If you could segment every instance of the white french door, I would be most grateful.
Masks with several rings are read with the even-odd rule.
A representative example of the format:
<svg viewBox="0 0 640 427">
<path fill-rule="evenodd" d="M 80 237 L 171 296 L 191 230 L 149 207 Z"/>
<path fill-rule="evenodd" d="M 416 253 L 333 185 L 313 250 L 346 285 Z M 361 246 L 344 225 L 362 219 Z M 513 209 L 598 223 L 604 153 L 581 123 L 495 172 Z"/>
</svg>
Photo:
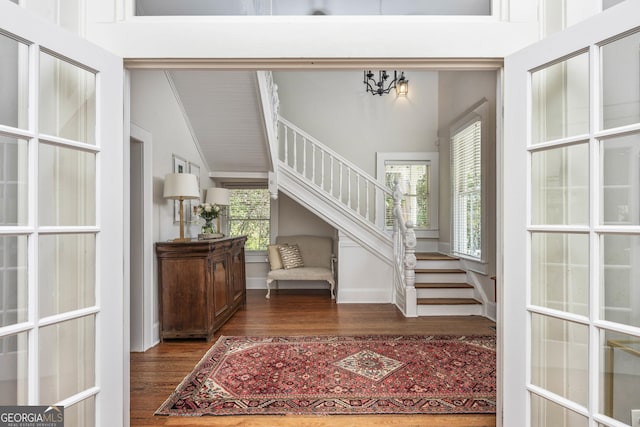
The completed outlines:
<svg viewBox="0 0 640 427">
<path fill-rule="evenodd" d="M 631 425 L 632 410 L 640 409 L 640 1 L 629 0 L 586 21 L 505 58 L 504 169 L 503 196 L 503 287 L 501 315 L 502 359 L 501 383 L 503 426 L 596 427 L 618 427 Z"/>
<path fill-rule="evenodd" d="M 123 339 L 123 128 L 123 60 L 59 28 L 48 24 L 10 2 L 0 0 L 0 180 L 0 405 L 61 405 L 65 407 L 65 426 L 121 426 L 129 421 L 125 410 L 126 362 L 127 353 Z"/>
</svg>

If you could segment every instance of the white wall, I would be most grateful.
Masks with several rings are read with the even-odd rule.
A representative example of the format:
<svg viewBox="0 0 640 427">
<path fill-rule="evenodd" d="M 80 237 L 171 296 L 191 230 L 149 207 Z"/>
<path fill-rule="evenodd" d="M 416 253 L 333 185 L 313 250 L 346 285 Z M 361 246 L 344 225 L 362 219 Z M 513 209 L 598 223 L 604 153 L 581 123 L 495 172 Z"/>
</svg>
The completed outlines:
<svg viewBox="0 0 640 427">
<path fill-rule="evenodd" d="M 99 2 L 84 0 L 89 24 L 87 30 L 88 39 L 126 58 L 210 58 L 215 60 L 221 58 L 256 59 L 258 63 L 264 63 L 263 58 L 291 59 L 300 65 L 302 57 L 318 61 L 329 58 L 500 58 L 537 40 L 539 36 L 539 26 L 537 20 L 538 0 L 501 0 L 495 17 L 354 16 L 293 17 L 289 16 L 183 17 L 176 19 L 164 17 L 132 17 L 134 0 L 104 0 Z"/>
<path fill-rule="evenodd" d="M 192 137 L 164 71 L 132 71 L 131 76 L 131 121 L 152 134 L 153 216 L 147 220 L 153 223 L 152 229 L 153 241 L 165 241 L 179 236 L 179 226 L 173 223 L 172 201 L 163 199 L 164 178 L 167 173 L 173 172 L 172 154 L 175 154 L 200 166 L 200 176 L 201 190 L 210 186 L 209 173 Z M 156 310 L 153 322 L 158 323 L 157 268 L 154 255 L 153 282 L 153 306 Z M 197 237 L 200 225 L 185 225 L 185 236 Z M 146 248 L 149 250 L 155 252 L 154 248 Z"/>
<path fill-rule="evenodd" d="M 337 265 L 338 273 L 336 302 L 341 303 L 393 303 L 394 282 L 393 281 L 394 267 L 384 262 L 378 257 L 340 231 L 338 241 L 338 261 Z"/>
<path fill-rule="evenodd" d="M 392 152 L 437 151 L 435 144 L 437 138 L 438 80 L 436 72 L 416 71 L 406 71 L 405 76 L 409 81 L 409 95 L 405 98 L 396 97 L 394 89 L 389 95 L 373 96 L 365 91 L 362 70 L 346 71 L 274 72 L 274 79 L 278 85 L 281 113 L 283 117 L 312 135 L 374 177 L 376 173 L 375 152 Z"/>
<path fill-rule="evenodd" d="M 495 274 L 496 264 L 495 254 L 496 250 L 496 183 L 495 130 L 496 126 L 495 115 L 496 104 L 497 74 L 493 71 L 473 71 L 453 72 L 440 72 L 439 82 L 440 88 L 438 130 L 440 142 L 440 211 L 439 215 L 440 225 L 440 248 L 446 251 L 450 248 L 451 238 L 451 191 L 450 168 L 450 126 L 468 111 L 467 110 L 484 98 L 488 101 L 490 114 L 488 126 L 482 130 L 487 130 L 492 133 L 488 137 L 489 143 L 483 145 L 483 164 L 486 174 L 484 183 L 487 197 L 485 205 L 485 214 L 488 220 L 484 235 L 488 240 L 484 256 L 486 263 L 484 267 L 485 278 Z M 492 282 L 487 279 L 483 284 L 484 292 L 492 302 L 494 291 Z M 480 266 L 469 265 L 468 267 L 479 268 Z"/>
<path fill-rule="evenodd" d="M 281 192 L 278 195 L 279 210 L 278 225 L 278 235 L 299 235 L 304 234 L 309 235 L 330 237 L 335 239 L 336 235 L 336 230 L 321 218 L 317 216 Z"/>
</svg>

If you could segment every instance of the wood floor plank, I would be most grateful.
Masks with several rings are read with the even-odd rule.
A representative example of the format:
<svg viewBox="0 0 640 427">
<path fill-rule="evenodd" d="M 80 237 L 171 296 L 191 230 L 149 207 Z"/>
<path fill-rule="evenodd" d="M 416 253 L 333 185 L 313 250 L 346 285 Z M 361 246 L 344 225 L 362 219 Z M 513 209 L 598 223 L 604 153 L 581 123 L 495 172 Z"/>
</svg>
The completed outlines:
<svg viewBox="0 0 640 427">
<path fill-rule="evenodd" d="M 295 426 L 323 427 L 328 426 L 378 426 L 495 427 L 495 415 L 398 415 L 318 416 L 210 416 L 206 417 L 156 416 L 152 415 L 220 336 L 275 336 L 298 335 L 366 335 L 375 334 L 416 335 L 485 335 L 494 334 L 494 322 L 486 318 L 475 316 L 415 318 L 405 318 L 392 304 L 337 304 L 329 298 L 329 292 L 325 290 L 288 290 L 272 291 L 271 300 L 264 299 L 265 291 L 248 290 L 247 302 L 215 336 L 213 341 L 165 341 L 144 353 L 131 353 L 131 426 L 244 426 L 248 427 Z"/>
</svg>

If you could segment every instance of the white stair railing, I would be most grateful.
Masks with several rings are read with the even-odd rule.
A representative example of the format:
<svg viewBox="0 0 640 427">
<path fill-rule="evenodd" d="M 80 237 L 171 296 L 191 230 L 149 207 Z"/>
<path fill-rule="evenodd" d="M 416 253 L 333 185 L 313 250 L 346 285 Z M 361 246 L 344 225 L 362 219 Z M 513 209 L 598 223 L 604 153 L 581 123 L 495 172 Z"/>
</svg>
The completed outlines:
<svg viewBox="0 0 640 427">
<path fill-rule="evenodd" d="M 415 288 L 415 270 L 417 262 L 415 252 L 417 242 L 414 226 L 410 221 L 406 221 L 402 213 L 401 205 L 403 194 L 398 183 L 392 191 L 305 132 L 286 120 L 280 117 L 278 123 L 279 156 L 280 162 L 279 167 L 291 170 L 299 177 L 374 227 L 380 232 L 388 234 L 385 217 L 386 205 L 390 200 L 393 204 L 392 215 L 394 225 L 392 239 L 394 260 L 396 303 L 406 316 L 417 316 L 417 298 Z"/>
<path fill-rule="evenodd" d="M 383 185 L 349 161 L 321 143 L 313 137 L 281 117 L 278 121 L 278 131 L 280 167 L 287 167 L 330 197 L 381 232 L 387 233 L 385 222 L 385 203 L 392 198 L 392 191 Z"/>
</svg>

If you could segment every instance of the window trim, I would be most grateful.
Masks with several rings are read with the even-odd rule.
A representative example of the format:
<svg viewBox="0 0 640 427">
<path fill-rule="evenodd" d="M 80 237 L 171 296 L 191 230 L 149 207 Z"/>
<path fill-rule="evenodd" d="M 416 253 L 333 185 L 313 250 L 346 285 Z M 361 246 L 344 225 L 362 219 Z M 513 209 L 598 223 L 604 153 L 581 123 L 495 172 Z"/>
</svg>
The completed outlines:
<svg viewBox="0 0 640 427">
<path fill-rule="evenodd" d="M 471 107 L 450 125 L 449 141 L 450 151 L 450 164 L 453 163 L 452 139 L 455 134 L 475 121 L 480 120 L 481 132 L 480 145 L 480 153 L 481 159 L 480 163 L 481 185 L 480 193 L 481 201 L 481 230 L 480 257 L 475 257 L 468 254 L 460 253 L 455 252 L 453 243 L 455 222 L 453 218 L 455 201 L 454 196 L 454 181 L 452 173 L 453 168 L 451 166 L 449 171 L 450 189 L 450 213 L 451 217 L 450 226 L 450 242 L 451 252 L 457 256 L 464 259 L 482 264 L 487 263 L 487 253 L 488 249 L 487 234 L 488 221 L 487 216 L 487 177 L 485 148 L 489 142 L 489 133 L 487 125 L 489 122 L 489 103 L 484 97 Z"/>
<path fill-rule="evenodd" d="M 416 237 L 421 238 L 439 238 L 439 152 L 376 152 L 376 176 L 378 181 L 383 185 L 385 184 L 385 166 L 388 161 L 422 161 L 430 163 L 430 190 L 429 205 L 430 227 L 427 229 L 415 229 Z M 380 204 L 377 208 L 378 217 L 384 222 L 384 204 Z"/>
</svg>

